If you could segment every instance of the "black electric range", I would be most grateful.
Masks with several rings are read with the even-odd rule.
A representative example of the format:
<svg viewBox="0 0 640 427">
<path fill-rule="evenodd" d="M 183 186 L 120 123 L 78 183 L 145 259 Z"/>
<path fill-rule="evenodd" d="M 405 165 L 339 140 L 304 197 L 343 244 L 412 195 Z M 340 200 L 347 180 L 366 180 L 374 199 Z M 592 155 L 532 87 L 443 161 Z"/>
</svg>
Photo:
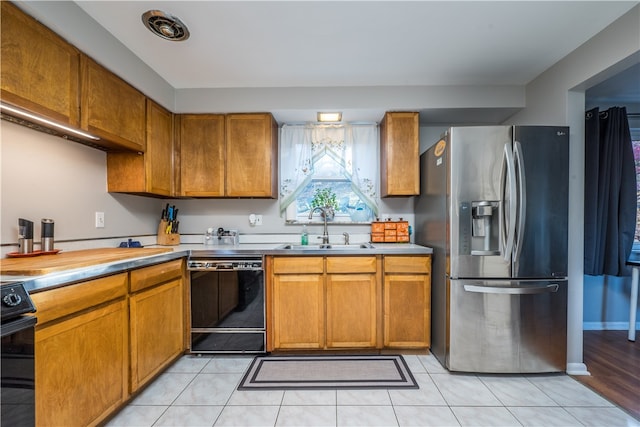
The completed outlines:
<svg viewBox="0 0 640 427">
<path fill-rule="evenodd" d="M 3 425 L 26 426 L 35 426 L 35 360 L 34 341 L 36 317 L 26 314 L 35 312 L 36 308 L 21 282 L 2 282 L 0 286 L 0 318 L 1 352 L 0 370 L 1 408 L 0 419 Z"/>
</svg>

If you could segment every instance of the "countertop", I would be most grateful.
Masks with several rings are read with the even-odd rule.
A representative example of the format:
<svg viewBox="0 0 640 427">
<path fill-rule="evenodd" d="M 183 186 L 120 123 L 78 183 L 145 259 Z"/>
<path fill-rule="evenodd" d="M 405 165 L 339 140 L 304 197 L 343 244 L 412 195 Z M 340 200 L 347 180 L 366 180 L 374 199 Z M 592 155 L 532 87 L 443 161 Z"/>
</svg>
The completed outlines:
<svg viewBox="0 0 640 427">
<path fill-rule="evenodd" d="M 173 251 L 155 255 L 138 257 L 56 272 L 39 276 L 2 275 L 0 279 L 3 283 L 21 281 L 29 294 L 92 279 L 103 276 L 115 274 L 128 270 L 140 268 L 189 256 L 196 257 L 223 256 L 236 257 L 242 256 L 285 255 L 328 255 L 333 254 L 342 256 L 349 255 L 418 255 L 433 254 L 431 248 L 409 243 L 396 244 L 392 243 L 374 243 L 371 248 L 340 248 L 341 245 L 332 245 L 332 249 L 311 249 L 299 250 L 282 248 L 282 243 L 249 244 L 208 246 L 201 244 L 183 244 L 170 247 Z M 145 247 L 166 247 L 157 245 Z"/>
</svg>

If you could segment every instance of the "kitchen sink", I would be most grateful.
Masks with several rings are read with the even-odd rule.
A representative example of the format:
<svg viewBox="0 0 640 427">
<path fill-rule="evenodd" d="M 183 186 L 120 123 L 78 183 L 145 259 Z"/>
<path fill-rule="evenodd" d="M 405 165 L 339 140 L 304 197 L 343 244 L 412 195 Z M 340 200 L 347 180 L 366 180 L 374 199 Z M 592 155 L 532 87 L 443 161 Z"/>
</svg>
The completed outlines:
<svg viewBox="0 0 640 427">
<path fill-rule="evenodd" d="M 295 250 L 301 251 L 322 250 L 348 250 L 369 249 L 373 249 L 372 245 L 368 243 L 363 243 L 361 244 L 351 244 L 347 245 L 341 244 L 331 245 L 333 244 L 323 245 L 301 245 L 285 244 L 278 247 L 278 249 Z"/>
</svg>

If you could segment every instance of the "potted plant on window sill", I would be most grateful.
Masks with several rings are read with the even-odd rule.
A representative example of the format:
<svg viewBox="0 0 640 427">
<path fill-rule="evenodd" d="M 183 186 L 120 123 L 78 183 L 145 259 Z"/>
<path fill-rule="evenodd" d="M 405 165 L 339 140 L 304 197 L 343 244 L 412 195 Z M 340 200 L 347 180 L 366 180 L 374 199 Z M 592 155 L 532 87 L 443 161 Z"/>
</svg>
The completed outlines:
<svg viewBox="0 0 640 427">
<path fill-rule="evenodd" d="M 330 188 L 324 188 L 320 189 L 316 189 L 313 198 L 311 202 L 311 208 L 321 207 L 325 209 L 321 214 L 323 218 L 326 212 L 327 220 L 333 220 L 336 211 L 338 207 L 337 196 L 334 191 Z"/>
</svg>

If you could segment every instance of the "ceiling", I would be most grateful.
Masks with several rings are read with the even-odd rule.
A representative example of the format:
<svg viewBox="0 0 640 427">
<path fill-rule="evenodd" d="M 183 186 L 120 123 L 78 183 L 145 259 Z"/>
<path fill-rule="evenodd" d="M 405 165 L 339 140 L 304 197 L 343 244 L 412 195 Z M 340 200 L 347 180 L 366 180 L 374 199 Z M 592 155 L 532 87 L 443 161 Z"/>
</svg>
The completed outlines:
<svg viewBox="0 0 640 427">
<path fill-rule="evenodd" d="M 289 88 L 431 86 L 460 86 L 525 85 L 633 7 L 638 1 L 407 1 L 74 1 L 78 6 L 122 43 L 175 89 L 220 88 Z M 166 41 L 151 33 L 142 23 L 141 14 L 152 9 L 159 9 L 179 17 L 190 30 L 190 38 L 183 42 Z M 479 121 L 501 121 L 515 112 L 510 109 L 467 110 Z M 451 122 L 464 116 L 464 111 L 428 110 L 430 116 Z M 297 121 L 297 111 L 288 111 L 278 121 Z"/>
</svg>

